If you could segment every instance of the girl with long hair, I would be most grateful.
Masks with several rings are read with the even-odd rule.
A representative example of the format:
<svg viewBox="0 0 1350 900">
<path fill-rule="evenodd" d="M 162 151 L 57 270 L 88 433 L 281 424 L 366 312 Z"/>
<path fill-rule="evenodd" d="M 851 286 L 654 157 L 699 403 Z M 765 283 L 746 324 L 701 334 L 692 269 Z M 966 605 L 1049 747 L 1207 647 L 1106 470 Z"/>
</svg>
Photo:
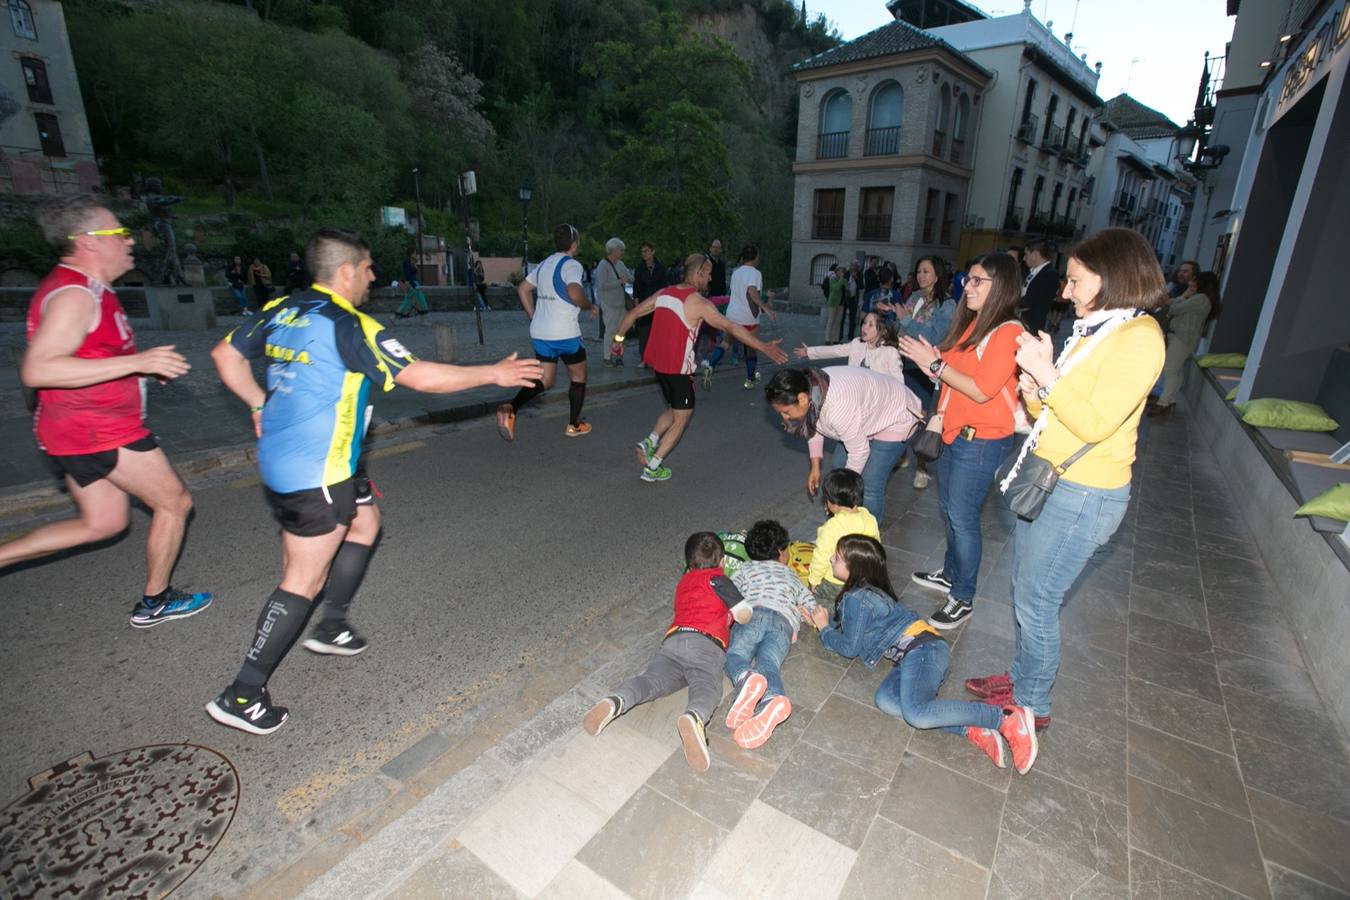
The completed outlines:
<svg viewBox="0 0 1350 900">
<path fill-rule="evenodd" d="M 1020 401 L 1017 391 L 1017 339 L 1024 331 L 1017 314 L 1021 282 L 1016 262 L 1006 253 L 981 255 L 970 264 L 961 302 L 948 333 L 938 347 L 921 337 L 902 337 L 899 350 L 940 387 L 936 415 L 940 417 L 944 450 L 938 459 L 939 507 L 946 526 L 946 553 L 942 570 L 913 573 L 915 583 L 947 593 L 946 604 L 929 619 L 937 629 L 955 628 L 972 614 L 978 573 L 982 556 L 981 510 L 997 470 L 1011 448 Z"/>
<path fill-rule="evenodd" d="M 903 381 L 902 360 L 898 350 L 899 336 L 894 326 L 885 323 L 878 312 L 869 312 L 864 315 L 859 336 L 845 344 L 833 344 L 808 346 L 804 343 L 793 351 L 796 359 L 829 359 L 847 357 L 847 365 L 865 367 Z"/>
<path fill-rule="evenodd" d="M 964 738 L 988 755 L 997 767 L 1006 768 L 1005 741 L 1018 774 L 1025 774 L 1034 764 L 1038 750 L 1031 709 L 1010 705 L 1002 709 L 980 702 L 937 700 L 938 691 L 950 668 L 950 648 L 939 632 L 899 601 L 888 577 L 884 547 L 875 538 L 854 534 L 840 538 L 831 561 L 834 573 L 844 585 L 832 616 L 824 606 L 798 607 L 803 619 L 818 628 L 822 646 L 848 659 L 858 659 L 872 669 L 884 658 L 894 664 L 875 692 L 874 701 L 878 709 L 919 729 L 939 728 Z"/>
</svg>

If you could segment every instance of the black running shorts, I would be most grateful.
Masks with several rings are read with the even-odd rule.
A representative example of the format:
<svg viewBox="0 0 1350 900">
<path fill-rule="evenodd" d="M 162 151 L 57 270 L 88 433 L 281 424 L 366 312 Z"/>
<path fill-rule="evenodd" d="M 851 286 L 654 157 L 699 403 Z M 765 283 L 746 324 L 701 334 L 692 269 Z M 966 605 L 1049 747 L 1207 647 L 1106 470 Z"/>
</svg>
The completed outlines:
<svg viewBox="0 0 1350 900">
<path fill-rule="evenodd" d="M 288 493 L 273 492 L 264 485 L 263 489 L 265 497 L 281 527 L 287 532 L 302 537 L 316 537 L 329 534 L 340 526 L 349 526 L 354 518 L 358 501 L 357 477 L 328 486 Z M 368 480 L 361 478 L 366 486 L 366 496 L 369 503 Z"/>
<path fill-rule="evenodd" d="M 695 406 L 695 398 L 693 376 L 686 374 L 669 374 L 657 372 L 655 376 L 657 383 L 668 406 L 674 410 L 693 410 Z"/>
<path fill-rule="evenodd" d="M 99 480 L 106 478 L 116 467 L 119 450 L 124 449 L 134 452 L 149 452 L 159 447 L 156 439 L 152 434 L 118 448 L 89 454 L 49 457 L 64 476 L 68 475 L 81 487 L 86 487 Z"/>
</svg>

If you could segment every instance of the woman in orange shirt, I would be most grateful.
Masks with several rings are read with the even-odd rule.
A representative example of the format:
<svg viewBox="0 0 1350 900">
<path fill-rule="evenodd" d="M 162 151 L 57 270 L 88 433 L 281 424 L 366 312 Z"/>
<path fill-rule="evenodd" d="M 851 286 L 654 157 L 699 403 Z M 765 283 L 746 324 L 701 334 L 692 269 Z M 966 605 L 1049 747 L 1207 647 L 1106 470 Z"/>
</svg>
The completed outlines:
<svg viewBox="0 0 1350 900">
<path fill-rule="evenodd" d="M 937 413 L 942 416 L 943 454 L 938 458 L 939 506 L 946 528 L 946 554 L 941 571 L 913 573 L 914 582 L 947 593 L 947 603 L 928 620 L 938 629 L 952 629 L 971 616 L 982 552 L 981 510 L 997 470 L 1013 444 L 1014 414 L 1020 402 L 1017 393 L 1017 338 L 1024 330 L 1017 316 L 1021 280 L 1016 262 L 1008 254 L 994 253 L 979 257 L 970 265 L 962 299 L 945 339 L 936 347 L 921 337 L 901 337 L 899 350 L 939 385 Z"/>
</svg>

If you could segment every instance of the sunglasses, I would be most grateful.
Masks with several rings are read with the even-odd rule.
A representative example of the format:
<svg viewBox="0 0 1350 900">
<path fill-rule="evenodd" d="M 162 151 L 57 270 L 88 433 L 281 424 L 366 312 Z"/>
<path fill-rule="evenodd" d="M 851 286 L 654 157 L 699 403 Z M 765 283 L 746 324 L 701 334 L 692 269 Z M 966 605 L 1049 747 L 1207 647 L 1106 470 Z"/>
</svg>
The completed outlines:
<svg viewBox="0 0 1350 900">
<path fill-rule="evenodd" d="M 120 227 L 116 228 L 95 230 L 80 232 L 66 236 L 68 240 L 73 240 L 81 236 L 115 236 L 124 238 L 128 238 L 132 236 L 132 231 L 126 227 Z"/>
</svg>

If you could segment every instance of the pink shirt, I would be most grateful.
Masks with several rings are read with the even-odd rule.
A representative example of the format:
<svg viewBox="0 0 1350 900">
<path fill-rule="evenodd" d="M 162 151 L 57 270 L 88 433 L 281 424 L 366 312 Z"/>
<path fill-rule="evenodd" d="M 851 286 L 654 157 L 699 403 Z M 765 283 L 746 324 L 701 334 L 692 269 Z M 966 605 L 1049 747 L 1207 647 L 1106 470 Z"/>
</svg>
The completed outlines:
<svg viewBox="0 0 1350 900">
<path fill-rule="evenodd" d="M 832 438 L 842 443 L 848 455 L 846 467 L 861 474 L 870 454 L 870 440 L 899 442 L 906 440 L 918 420 L 921 402 L 899 379 L 850 365 L 824 368 L 830 380 L 828 392 L 816 419 L 817 434 L 808 441 L 810 458 L 823 458 L 824 438 Z"/>
<path fill-rule="evenodd" d="M 808 359 L 819 359 L 847 357 L 847 366 L 861 366 L 903 381 L 902 359 L 897 348 L 883 345 L 873 347 L 866 344 L 858 337 L 846 344 L 824 345 L 807 348 Z"/>
</svg>

